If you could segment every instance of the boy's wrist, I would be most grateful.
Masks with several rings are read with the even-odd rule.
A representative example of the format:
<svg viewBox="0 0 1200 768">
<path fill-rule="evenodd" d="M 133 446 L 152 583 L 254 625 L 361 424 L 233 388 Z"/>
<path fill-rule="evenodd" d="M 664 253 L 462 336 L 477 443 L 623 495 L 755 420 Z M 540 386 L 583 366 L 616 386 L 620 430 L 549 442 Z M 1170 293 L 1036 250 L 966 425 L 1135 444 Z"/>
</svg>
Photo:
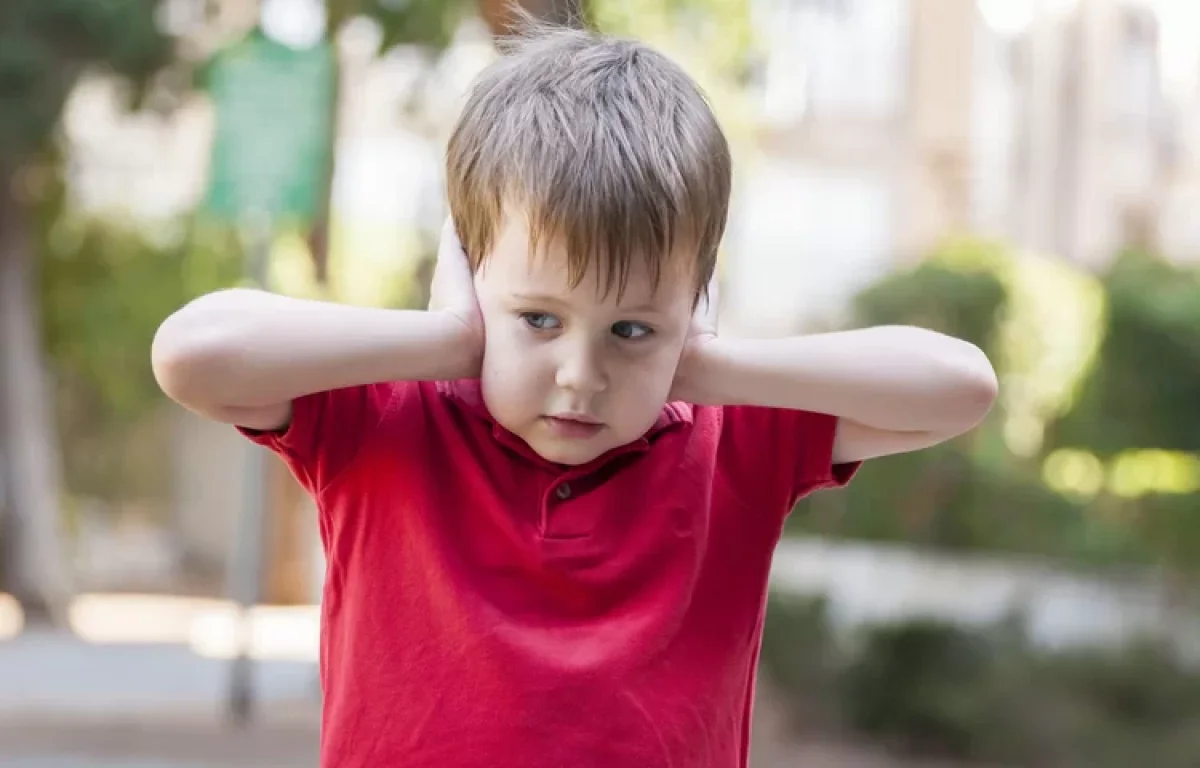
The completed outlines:
<svg viewBox="0 0 1200 768">
<path fill-rule="evenodd" d="M 730 342 L 714 335 L 707 335 L 691 339 L 685 348 L 677 373 L 672 398 L 700 405 L 728 405 L 728 393 L 723 392 L 723 382 L 728 380 L 729 376 L 725 370 L 729 365 L 732 358 L 728 351 Z"/>
<path fill-rule="evenodd" d="M 437 317 L 440 329 L 439 335 L 444 341 L 443 351 L 444 372 L 432 378 L 447 380 L 475 378 L 480 375 L 484 346 L 484 335 L 482 326 L 475 317 L 463 317 L 458 313 L 451 310 L 430 310 L 429 314 Z"/>
<path fill-rule="evenodd" d="M 482 356 L 482 335 L 451 310 L 434 310 L 388 310 L 387 329 L 383 331 L 387 339 L 373 355 L 372 362 L 363 361 L 367 369 L 365 376 L 356 377 L 356 383 L 378 381 L 441 381 L 478 377 Z"/>
</svg>

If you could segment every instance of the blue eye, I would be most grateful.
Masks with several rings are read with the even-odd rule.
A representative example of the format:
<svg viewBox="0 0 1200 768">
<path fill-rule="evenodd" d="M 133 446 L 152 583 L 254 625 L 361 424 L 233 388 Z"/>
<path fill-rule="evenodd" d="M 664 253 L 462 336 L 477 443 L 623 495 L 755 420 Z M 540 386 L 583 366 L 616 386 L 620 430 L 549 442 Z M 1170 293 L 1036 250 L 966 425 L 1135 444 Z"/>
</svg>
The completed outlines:
<svg viewBox="0 0 1200 768">
<path fill-rule="evenodd" d="M 562 326 L 559 320 L 552 315 L 546 313 L 534 312 L 525 312 L 520 315 L 521 319 L 531 328 L 540 331 L 557 329 Z"/>
<path fill-rule="evenodd" d="M 612 332 L 619 337 L 632 340 L 646 337 L 652 334 L 653 330 L 644 324 L 628 321 L 620 321 L 612 325 Z"/>
</svg>

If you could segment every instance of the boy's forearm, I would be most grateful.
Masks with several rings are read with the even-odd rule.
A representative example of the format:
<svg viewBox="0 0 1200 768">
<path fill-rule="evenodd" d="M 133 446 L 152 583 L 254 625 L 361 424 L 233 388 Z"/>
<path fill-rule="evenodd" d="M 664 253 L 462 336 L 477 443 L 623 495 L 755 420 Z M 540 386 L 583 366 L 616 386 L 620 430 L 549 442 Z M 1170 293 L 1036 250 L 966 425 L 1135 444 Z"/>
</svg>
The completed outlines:
<svg viewBox="0 0 1200 768">
<path fill-rule="evenodd" d="M 994 372 L 985 355 L 975 345 L 928 331 L 906 327 L 880 327 L 853 331 L 768 340 L 716 339 L 704 345 L 697 375 L 703 377 L 703 388 L 711 401 L 723 404 L 749 404 L 828 413 L 878 429 L 900 432 L 958 433 L 975 425 L 986 414 L 994 399 L 997 386 Z"/>
<path fill-rule="evenodd" d="M 169 396 L 201 413 L 222 409 L 255 408 L 287 402 L 310 393 L 381 381 L 451 379 L 477 374 L 480 349 L 465 325 L 447 313 L 372 309 L 297 299 L 256 291 L 236 290 L 207 295 L 182 308 L 163 323 L 155 338 L 152 355 L 156 378 Z"/>
</svg>

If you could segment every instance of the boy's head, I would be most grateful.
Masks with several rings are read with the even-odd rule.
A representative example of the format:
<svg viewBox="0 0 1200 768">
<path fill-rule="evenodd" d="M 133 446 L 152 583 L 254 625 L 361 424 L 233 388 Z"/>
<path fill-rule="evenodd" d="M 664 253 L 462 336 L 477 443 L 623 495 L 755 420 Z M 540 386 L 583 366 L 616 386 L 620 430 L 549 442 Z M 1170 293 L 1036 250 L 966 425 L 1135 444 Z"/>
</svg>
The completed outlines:
<svg viewBox="0 0 1200 768">
<path fill-rule="evenodd" d="M 680 68 L 646 46 L 577 30 L 531 28 L 476 82 L 450 141 L 447 162 L 451 214 L 473 269 L 486 335 L 482 380 L 484 399 L 495 419 L 550 461 L 578 465 L 642 436 L 653 424 L 667 398 L 689 329 L 691 313 L 712 276 L 729 205 L 731 165 L 727 142 L 700 89 Z"/>
</svg>

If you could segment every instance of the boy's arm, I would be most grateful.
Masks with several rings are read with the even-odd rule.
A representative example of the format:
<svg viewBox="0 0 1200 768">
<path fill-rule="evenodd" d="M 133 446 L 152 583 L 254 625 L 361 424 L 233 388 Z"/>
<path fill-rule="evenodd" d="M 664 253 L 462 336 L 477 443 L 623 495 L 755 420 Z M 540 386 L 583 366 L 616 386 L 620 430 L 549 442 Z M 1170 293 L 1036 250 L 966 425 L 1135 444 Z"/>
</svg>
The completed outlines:
<svg viewBox="0 0 1200 768">
<path fill-rule="evenodd" d="M 158 330 L 152 348 L 152 368 L 162 389 L 180 404 L 209 418 L 258 431 L 280 430 L 291 422 L 293 401 L 310 394 L 385 382 L 468 378 L 478 375 L 483 351 L 483 325 L 474 291 L 472 273 L 452 220 L 447 219 L 442 232 L 431 289 L 431 311 L 369 309 L 293 298 L 252 290 L 225 290 L 198 299 L 169 317 Z"/>
<path fill-rule="evenodd" d="M 984 418 L 995 399 L 998 387 L 994 369 L 980 349 L 966 342 L 918 328 L 891 326 L 781 339 L 753 340 L 714 337 L 692 343 L 680 368 L 699 403 L 726 405 L 753 405 L 824 413 L 839 417 L 833 455 L 835 463 L 851 462 L 928 447 L 970 430 Z"/>
<path fill-rule="evenodd" d="M 405 311 L 362 308 L 291 298 L 259 291 L 237 289 L 219 292 L 199 298 L 169 317 L 157 331 L 152 350 L 153 373 L 164 391 L 181 405 L 212 419 L 257 430 L 281 429 L 289 423 L 292 400 L 313 393 L 385 381 L 447 379 L 477 375 L 483 335 L 459 314 L 448 311 Z"/>
</svg>

